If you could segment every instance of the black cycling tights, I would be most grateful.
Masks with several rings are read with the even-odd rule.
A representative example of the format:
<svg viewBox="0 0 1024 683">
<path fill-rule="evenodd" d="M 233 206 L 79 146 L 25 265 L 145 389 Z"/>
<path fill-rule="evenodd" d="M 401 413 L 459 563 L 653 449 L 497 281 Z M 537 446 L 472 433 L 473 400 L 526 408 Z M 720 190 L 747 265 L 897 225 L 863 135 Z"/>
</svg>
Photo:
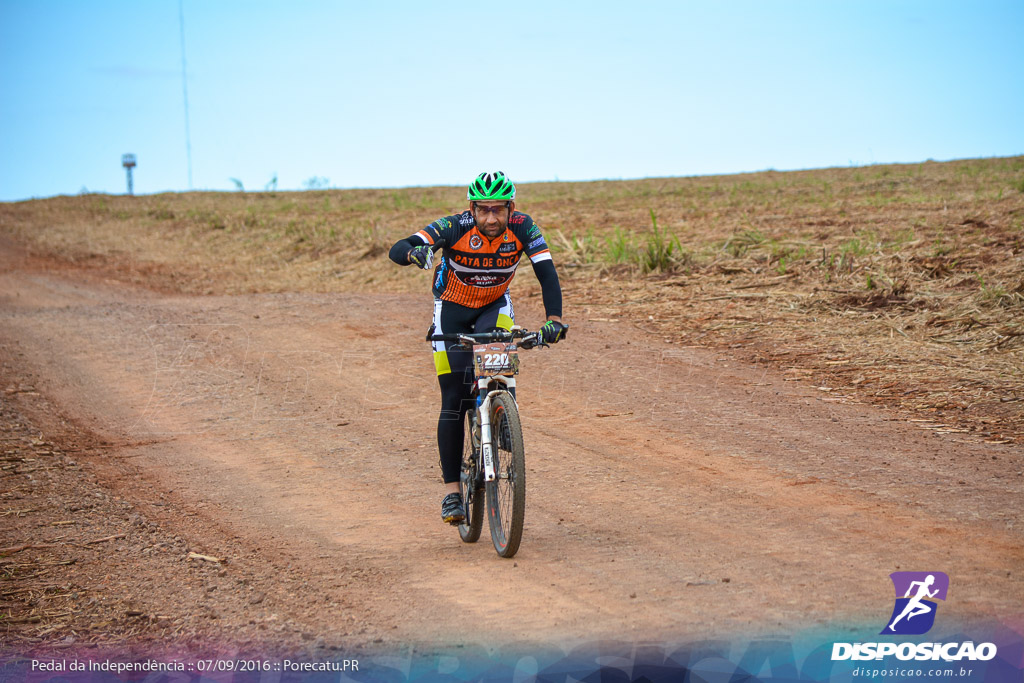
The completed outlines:
<svg viewBox="0 0 1024 683">
<path fill-rule="evenodd" d="M 475 399 L 471 394 L 473 377 L 471 372 L 448 373 L 438 376 L 441 393 L 441 406 L 437 429 L 438 448 L 444 483 L 459 482 L 464 439 L 465 413 L 474 405 Z"/>
</svg>

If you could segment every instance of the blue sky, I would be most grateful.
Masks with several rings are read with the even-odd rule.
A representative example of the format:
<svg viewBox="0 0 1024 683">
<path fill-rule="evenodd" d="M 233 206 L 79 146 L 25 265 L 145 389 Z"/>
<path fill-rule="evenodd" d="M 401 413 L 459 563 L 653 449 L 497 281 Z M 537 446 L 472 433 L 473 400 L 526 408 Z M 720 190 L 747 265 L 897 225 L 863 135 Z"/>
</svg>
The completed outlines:
<svg viewBox="0 0 1024 683">
<path fill-rule="evenodd" d="M 183 0 L 193 189 L 231 190 L 237 177 L 248 190 L 263 189 L 276 175 L 279 189 L 300 189 L 311 176 L 327 178 L 331 187 L 383 187 L 466 183 L 480 171 L 501 169 L 517 181 L 695 175 L 1023 154 L 1024 144 L 1024 2 L 815 1 L 811 2 L 485 2 L 298 2 Z M 0 1 L 0 201 L 71 193 L 126 191 L 121 153 L 136 153 L 135 190 L 140 193 L 189 190 L 178 0 L 63 2 L 48 0 Z"/>
</svg>

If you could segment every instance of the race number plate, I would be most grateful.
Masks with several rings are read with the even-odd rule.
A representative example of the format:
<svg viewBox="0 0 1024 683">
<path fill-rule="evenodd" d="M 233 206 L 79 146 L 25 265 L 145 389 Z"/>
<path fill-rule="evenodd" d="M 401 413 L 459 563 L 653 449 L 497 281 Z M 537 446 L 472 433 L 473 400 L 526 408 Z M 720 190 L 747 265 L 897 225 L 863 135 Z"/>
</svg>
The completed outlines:
<svg viewBox="0 0 1024 683">
<path fill-rule="evenodd" d="M 498 375 L 513 376 L 519 372 L 519 358 L 514 344 L 495 343 L 474 345 L 473 349 L 474 365 L 474 370 L 477 377 L 485 377 Z"/>
</svg>

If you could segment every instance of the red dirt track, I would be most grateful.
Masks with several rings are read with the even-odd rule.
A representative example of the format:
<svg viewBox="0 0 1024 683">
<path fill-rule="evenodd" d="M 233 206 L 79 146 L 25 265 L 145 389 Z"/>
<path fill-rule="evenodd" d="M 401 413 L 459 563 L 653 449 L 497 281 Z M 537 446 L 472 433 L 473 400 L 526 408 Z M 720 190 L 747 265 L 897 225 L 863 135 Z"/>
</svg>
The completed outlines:
<svg viewBox="0 0 1024 683">
<path fill-rule="evenodd" d="M 1024 600 L 1024 546 L 1020 524 L 1024 464 L 1019 446 L 986 444 L 928 431 L 867 406 L 835 404 L 815 388 L 709 350 L 674 346 L 625 322 L 587 322 L 582 302 L 567 301 L 568 342 L 522 355 L 519 395 L 527 445 L 528 495 L 524 541 L 514 561 L 497 558 L 487 536 L 470 546 L 439 521 L 440 479 L 435 443 L 437 392 L 428 345 L 422 341 L 432 306 L 425 281 L 423 296 L 296 294 L 189 296 L 149 291 L 69 265 L 33 260 L 9 243 L 0 243 L 0 404 L 7 415 L 4 449 L 34 433 L 60 453 L 52 468 L 4 474 L 0 512 L 33 509 L 6 517 L 0 546 L 48 545 L 11 554 L 1 562 L 77 560 L 48 573 L 69 614 L 9 625 L 2 648 L 85 642 L 110 644 L 203 642 L 336 649 L 376 643 L 545 642 L 600 638 L 655 639 L 794 631 L 824 625 L 882 624 L 892 607 L 890 571 L 943 570 L 953 581 L 943 617 L 961 621 L 1019 618 Z M 536 327 L 541 313 L 523 300 L 516 311 L 520 324 Z M 40 607 L 6 595 L 4 613 L 28 614 Z M 93 507 L 72 509 L 77 496 L 95 496 Z M 189 558 L 189 551 L 223 559 L 220 564 Z M 6 585 L 35 586 L 16 572 Z M 124 533 L 124 537 L 89 545 L 85 541 Z"/>
</svg>

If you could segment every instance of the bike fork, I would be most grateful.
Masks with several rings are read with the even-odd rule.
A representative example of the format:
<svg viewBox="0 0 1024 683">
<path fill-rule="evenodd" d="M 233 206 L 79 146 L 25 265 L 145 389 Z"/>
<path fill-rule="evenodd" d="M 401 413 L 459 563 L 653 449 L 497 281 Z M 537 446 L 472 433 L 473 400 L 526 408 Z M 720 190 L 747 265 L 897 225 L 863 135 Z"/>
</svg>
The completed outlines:
<svg viewBox="0 0 1024 683">
<path fill-rule="evenodd" d="M 494 464 L 494 449 L 492 441 L 491 424 L 491 405 L 493 397 L 500 392 L 511 393 L 505 388 L 489 391 L 478 408 L 479 413 L 481 433 L 481 450 L 484 473 L 484 481 L 490 482 L 496 479 Z M 514 387 L 514 378 L 508 378 L 506 387 Z"/>
</svg>

